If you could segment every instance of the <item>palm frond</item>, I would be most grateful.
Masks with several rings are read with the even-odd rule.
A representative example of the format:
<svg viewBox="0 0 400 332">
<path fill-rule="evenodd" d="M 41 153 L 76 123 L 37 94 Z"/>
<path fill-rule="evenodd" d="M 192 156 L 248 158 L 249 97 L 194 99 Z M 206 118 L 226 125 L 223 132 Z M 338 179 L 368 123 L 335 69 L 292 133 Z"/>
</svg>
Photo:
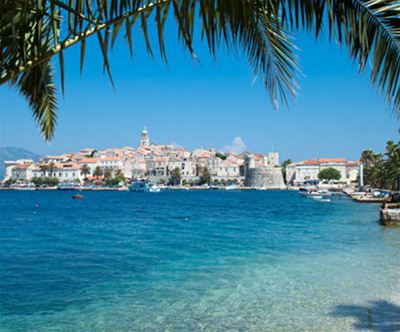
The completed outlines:
<svg viewBox="0 0 400 332">
<path fill-rule="evenodd" d="M 328 0 L 328 10 L 330 29 L 331 34 L 341 42 L 346 44 L 350 52 L 351 58 L 359 64 L 359 70 L 362 71 L 366 69 L 369 62 L 370 64 L 371 78 L 372 85 L 378 87 L 398 115 L 400 115 L 400 83 L 399 79 L 400 71 L 400 4 L 398 1 L 378 0 L 364 0 L 340 1 Z"/>
<path fill-rule="evenodd" d="M 48 62 L 36 66 L 24 72 L 15 83 L 15 85 L 19 91 L 26 99 L 32 111 L 34 117 L 38 125 L 45 140 L 48 141 L 53 138 L 57 117 L 57 90 L 54 85 L 53 69 L 50 63 Z"/>
<path fill-rule="evenodd" d="M 28 99 L 38 117 L 39 125 L 47 139 L 52 136 L 54 130 L 47 127 L 56 122 L 54 116 L 55 106 L 53 77 L 49 62 L 56 54 L 59 59 L 62 91 L 64 86 L 64 50 L 81 42 L 80 71 L 83 70 L 86 40 L 96 34 L 99 43 L 105 69 L 112 82 L 109 54 L 120 32 L 124 31 L 131 54 L 133 47 L 132 31 L 135 24 L 141 28 L 148 53 L 153 56 L 149 27 L 154 24 L 161 58 L 167 62 L 167 52 L 164 29 L 168 17 L 174 16 L 178 32 L 178 38 L 194 58 L 197 58 L 193 45 L 195 25 L 201 23 L 201 33 L 208 45 L 211 55 L 215 56 L 218 48 L 223 42 L 229 50 L 241 49 L 248 58 L 250 64 L 256 74 L 261 76 L 275 106 L 288 104 L 289 98 L 294 97 L 297 85 L 296 78 L 298 71 L 294 46 L 291 37 L 292 32 L 301 29 L 313 32 L 317 38 L 326 24 L 330 37 L 338 40 L 349 48 L 351 57 L 359 64 L 360 70 L 365 70 L 371 61 L 371 82 L 381 90 L 396 112 L 400 115 L 400 46 L 400 10 L 398 1 L 390 0 L 174 0 L 45 0 L 37 1 L 15 0 L 1 0 L 0 13 L 0 84 L 8 82 L 15 84 Z M 32 94 L 37 89 L 21 82 L 36 84 L 47 101 L 38 109 L 38 93 Z M 32 78 L 35 73 L 47 78 Z M 44 116 L 49 116 L 49 120 L 44 121 Z"/>
<path fill-rule="evenodd" d="M 296 77 L 299 71 L 294 46 L 290 38 L 290 34 L 282 25 L 278 13 L 268 12 L 264 9 L 260 9 L 260 29 L 261 27 L 260 36 L 265 46 L 257 48 L 257 52 L 263 52 L 260 54 L 256 54 L 250 58 L 250 63 L 255 58 L 259 63 L 258 67 L 263 76 L 266 89 L 270 94 L 271 101 L 273 102 L 275 108 L 278 109 L 280 105 L 287 105 L 289 101 L 287 97 L 295 98 L 297 86 Z"/>
</svg>

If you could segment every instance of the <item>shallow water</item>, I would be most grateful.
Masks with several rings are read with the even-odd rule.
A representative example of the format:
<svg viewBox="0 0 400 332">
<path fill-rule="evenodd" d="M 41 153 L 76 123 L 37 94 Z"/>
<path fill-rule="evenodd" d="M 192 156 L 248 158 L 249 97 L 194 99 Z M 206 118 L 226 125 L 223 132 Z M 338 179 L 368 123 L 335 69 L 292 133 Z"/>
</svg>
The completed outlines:
<svg viewBox="0 0 400 332">
<path fill-rule="evenodd" d="M 165 192 L 151 194 L 122 192 L 84 192 L 85 200 L 71 200 L 71 192 L 21 192 L 1 191 L 0 196 L 0 331 L 293 331 L 348 331 L 361 330 L 400 331 L 400 229 L 378 226 L 378 205 L 359 205 L 346 198 L 335 198 L 330 202 L 320 202 L 298 196 L 297 192 L 281 191 L 201 191 Z"/>
</svg>

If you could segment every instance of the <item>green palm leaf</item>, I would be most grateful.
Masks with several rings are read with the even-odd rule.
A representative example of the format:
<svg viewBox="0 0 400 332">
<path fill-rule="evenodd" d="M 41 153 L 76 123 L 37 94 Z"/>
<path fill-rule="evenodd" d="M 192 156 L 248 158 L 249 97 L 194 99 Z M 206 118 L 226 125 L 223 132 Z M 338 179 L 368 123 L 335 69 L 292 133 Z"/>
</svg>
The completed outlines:
<svg viewBox="0 0 400 332">
<path fill-rule="evenodd" d="M 0 0 L 0 85 L 7 82 L 17 87 L 27 98 L 45 138 L 50 139 L 54 132 L 56 104 L 52 73 L 49 61 L 57 54 L 60 63 L 61 86 L 64 87 L 64 70 L 63 50 L 81 42 L 80 71 L 83 69 L 86 39 L 95 34 L 98 39 L 106 72 L 111 79 L 111 66 L 109 62 L 109 52 L 120 32 L 124 31 L 132 55 L 132 30 L 135 25 L 140 25 L 149 55 L 153 55 L 148 29 L 150 24 L 154 24 L 158 35 L 158 46 L 161 58 L 167 61 L 164 27 L 170 12 L 175 19 L 178 30 L 178 39 L 182 41 L 188 51 L 196 58 L 193 42 L 196 22 L 201 22 L 201 33 L 208 45 L 211 55 L 215 55 L 219 45 L 223 43 L 231 50 L 241 49 L 247 56 L 256 75 L 260 75 L 275 107 L 286 104 L 295 96 L 297 71 L 295 49 L 290 36 L 295 30 L 302 29 L 314 32 L 317 38 L 326 26 L 330 36 L 347 46 L 354 61 L 358 63 L 360 70 L 366 70 L 371 63 L 371 82 L 382 92 L 397 114 L 400 114 L 400 99 L 399 78 L 400 74 L 399 19 L 400 11 L 398 1 L 380 0 L 221 0 L 73 0 L 41 0 L 37 1 L 15 0 Z M 42 75 L 38 79 L 32 75 Z"/>
</svg>

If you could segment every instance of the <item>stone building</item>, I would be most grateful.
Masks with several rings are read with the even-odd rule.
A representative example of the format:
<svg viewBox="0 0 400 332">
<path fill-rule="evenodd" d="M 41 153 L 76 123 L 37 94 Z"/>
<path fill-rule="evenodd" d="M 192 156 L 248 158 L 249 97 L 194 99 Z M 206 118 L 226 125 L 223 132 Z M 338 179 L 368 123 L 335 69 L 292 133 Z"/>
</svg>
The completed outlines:
<svg viewBox="0 0 400 332">
<path fill-rule="evenodd" d="M 256 167 L 256 157 L 252 154 L 246 154 L 244 164 L 244 184 L 246 187 L 272 189 L 282 189 L 286 188 L 284 183 L 281 169 L 279 166 L 279 156 L 276 152 L 271 155 L 271 160 L 268 160 L 268 154 L 267 159 L 263 166 L 259 167 Z"/>
</svg>

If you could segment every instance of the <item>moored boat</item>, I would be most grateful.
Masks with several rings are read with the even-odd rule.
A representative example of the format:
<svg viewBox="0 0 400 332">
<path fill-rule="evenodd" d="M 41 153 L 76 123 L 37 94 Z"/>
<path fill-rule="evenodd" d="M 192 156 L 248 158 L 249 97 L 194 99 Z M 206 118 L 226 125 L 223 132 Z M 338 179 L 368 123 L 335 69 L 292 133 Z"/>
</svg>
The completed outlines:
<svg viewBox="0 0 400 332">
<path fill-rule="evenodd" d="M 58 184 L 58 190 L 81 190 L 82 188 L 83 187 L 79 184 L 81 183 L 73 182 L 62 182 Z"/>
<path fill-rule="evenodd" d="M 155 184 L 152 183 L 145 179 L 141 179 L 133 182 L 129 185 L 128 190 L 134 192 L 160 192 L 160 188 Z"/>
<path fill-rule="evenodd" d="M 318 189 L 314 187 L 307 187 L 303 188 L 300 188 L 299 190 L 299 194 L 306 197 L 328 197 L 332 196 L 332 193 L 330 191 L 322 189 Z"/>
<path fill-rule="evenodd" d="M 237 190 L 238 189 L 237 185 L 236 185 L 232 184 L 234 185 L 229 185 L 225 187 L 225 190 Z"/>
<path fill-rule="evenodd" d="M 35 185 L 30 183 L 26 184 L 22 183 L 23 184 L 16 184 L 9 186 L 14 190 L 22 190 L 29 191 L 36 190 L 36 189 Z"/>
</svg>

